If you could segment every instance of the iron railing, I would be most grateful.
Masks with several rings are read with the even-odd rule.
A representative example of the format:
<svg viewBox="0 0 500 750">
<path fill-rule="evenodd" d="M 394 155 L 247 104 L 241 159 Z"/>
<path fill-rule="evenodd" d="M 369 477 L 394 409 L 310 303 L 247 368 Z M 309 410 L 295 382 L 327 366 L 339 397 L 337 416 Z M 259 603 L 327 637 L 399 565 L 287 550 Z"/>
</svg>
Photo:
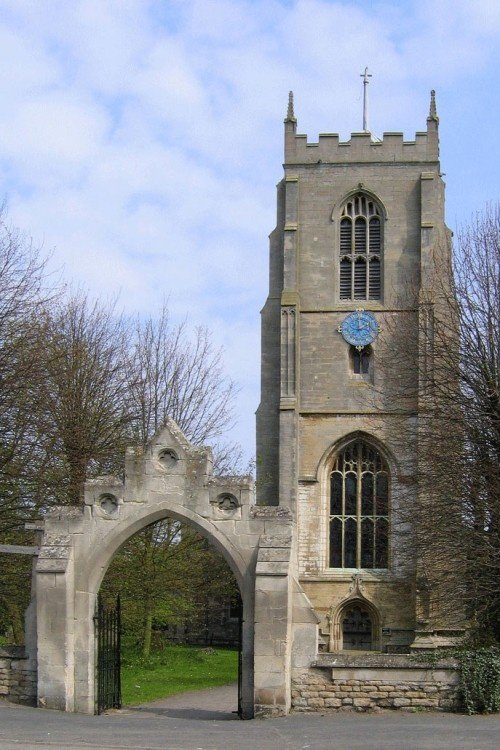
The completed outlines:
<svg viewBox="0 0 500 750">
<path fill-rule="evenodd" d="M 99 594 L 96 612 L 94 619 L 96 631 L 96 713 L 100 714 L 104 711 L 111 708 L 121 708 L 122 703 L 121 694 L 121 613 L 120 598 L 118 594 L 115 606 L 105 605 Z"/>
</svg>

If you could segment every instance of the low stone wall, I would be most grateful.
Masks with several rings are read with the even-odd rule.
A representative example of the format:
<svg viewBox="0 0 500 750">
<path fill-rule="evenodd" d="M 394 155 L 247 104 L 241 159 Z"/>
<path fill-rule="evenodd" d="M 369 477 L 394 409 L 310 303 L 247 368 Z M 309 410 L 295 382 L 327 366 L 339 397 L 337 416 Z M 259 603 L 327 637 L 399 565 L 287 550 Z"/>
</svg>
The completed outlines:
<svg viewBox="0 0 500 750">
<path fill-rule="evenodd" d="M 0 647 L 0 697 L 15 703 L 19 703 L 29 705 L 36 705 L 37 678 L 36 667 L 30 659 L 26 656 L 24 647 L 14 646 Z"/>
<path fill-rule="evenodd" d="M 326 712 L 342 710 L 368 711 L 390 708 L 408 710 L 426 709 L 452 711 L 459 707 L 459 676 L 456 661 L 449 659 L 436 662 L 422 660 L 422 656 L 417 657 L 398 655 L 365 655 L 354 656 L 340 654 L 320 654 L 309 670 L 294 670 L 292 685 L 292 710 L 303 712 Z"/>
</svg>

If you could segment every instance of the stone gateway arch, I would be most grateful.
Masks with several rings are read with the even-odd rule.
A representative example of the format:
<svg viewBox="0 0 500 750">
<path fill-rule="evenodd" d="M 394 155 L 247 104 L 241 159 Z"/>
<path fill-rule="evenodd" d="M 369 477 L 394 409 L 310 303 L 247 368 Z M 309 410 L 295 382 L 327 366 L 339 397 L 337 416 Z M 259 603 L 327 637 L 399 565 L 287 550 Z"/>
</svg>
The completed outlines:
<svg viewBox="0 0 500 750">
<path fill-rule="evenodd" d="M 129 449 L 126 454 L 124 480 L 107 477 L 86 482 L 84 508 L 57 508 L 46 517 L 36 570 L 37 644 L 38 656 L 38 705 L 49 708 L 87 713 L 94 713 L 95 644 L 93 619 L 100 584 L 115 552 L 132 535 L 148 525 L 168 516 L 189 524 L 206 538 L 224 556 L 237 580 L 243 604 L 242 663 L 242 714 L 248 719 L 256 713 L 285 713 L 290 705 L 290 631 L 294 592 L 290 585 L 291 543 L 291 515 L 286 508 L 255 507 L 253 481 L 250 477 L 224 478 L 213 476 L 210 449 L 192 447 L 172 420 L 143 449 Z M 311 635 L 315 646 L 315 623 Z"/>
</svg>

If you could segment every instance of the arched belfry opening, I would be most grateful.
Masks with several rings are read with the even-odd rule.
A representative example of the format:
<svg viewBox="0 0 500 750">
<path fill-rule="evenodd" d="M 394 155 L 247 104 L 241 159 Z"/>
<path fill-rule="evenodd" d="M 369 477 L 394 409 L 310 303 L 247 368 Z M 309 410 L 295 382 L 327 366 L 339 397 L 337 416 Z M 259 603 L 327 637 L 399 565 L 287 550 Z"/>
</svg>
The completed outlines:
<svg viewBox="0 0 500 750">
<path fill-rule="evenodd" d="M 341 208 L 339 220 L 339 299 L 343 301 L 364 300 L 382 300 L 382 277 L 384 210 L 377 198 L 361 189 L 358 191 L 346 197 Z"/>
</svg>

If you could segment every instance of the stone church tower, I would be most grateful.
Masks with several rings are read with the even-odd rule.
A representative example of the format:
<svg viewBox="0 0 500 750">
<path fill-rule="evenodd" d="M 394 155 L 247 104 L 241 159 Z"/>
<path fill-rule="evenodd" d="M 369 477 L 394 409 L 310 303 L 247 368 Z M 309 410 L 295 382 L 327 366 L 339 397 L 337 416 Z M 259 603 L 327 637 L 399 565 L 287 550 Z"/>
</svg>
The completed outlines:
<svg viewBox="0 0 500 750">
<path fill-rule="evenodd" d="M 419 502 L 418 488 L 413 480 L 418 468 L 418 416 L 425 387 L 408 347 L 423 354 L 429 340 L 421 334 L 422 321 L 433 314 L 433 271 L 435 254 L 450 256 L 449 232 L 444 224 L 444 185 L 440 174 L 437 113 L 433 91 L 426 130 L 405 142 L 402 133 L 387 132 L 380 141 L 367 131 L 352 134 L 349 142 L 339 142 L 338 134 L 321 134 L 317 144 L 298 134 L 291 93 L 285 124 L 284 179 L 278 184 L 277 225 L 270 237 L 270 289 L 262 314 L 262 348 L 261 401 L 257 414 L 257 503 L 288 506 L 294 518 L 297 537 L 294 550 L 297 580 L 319 618 L 319 651 L 364 650 L 395 652 L 449 642 L 450 628 L 426 603 L 425 564 L 412 553 L 412 520 L 407 510 Z"/>
</svg>

